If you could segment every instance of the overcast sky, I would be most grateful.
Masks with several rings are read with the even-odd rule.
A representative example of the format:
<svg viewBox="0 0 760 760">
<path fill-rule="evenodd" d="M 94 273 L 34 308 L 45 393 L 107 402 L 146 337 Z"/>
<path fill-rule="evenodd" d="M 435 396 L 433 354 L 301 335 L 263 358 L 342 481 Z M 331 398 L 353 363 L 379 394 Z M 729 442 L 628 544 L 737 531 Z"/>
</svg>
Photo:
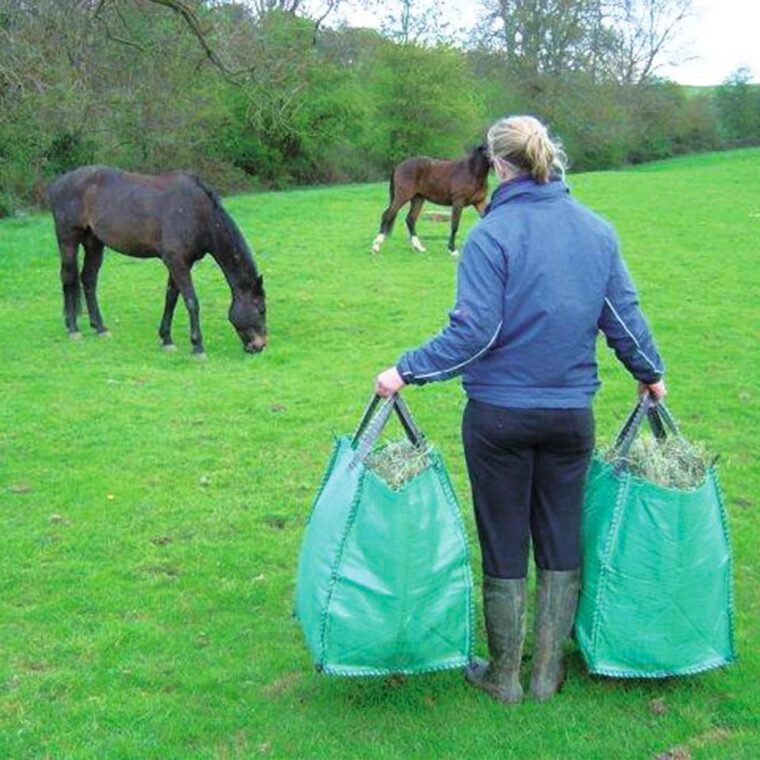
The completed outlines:
<svg viewBox="0 0 760 760">
<path fill-rule="evenodd" d="M 691 85 L 718 85 L 740 66 L 748 66 L 755 82 L 760 82 L 760 0 L 693 0 L 694 14 L 682 27 L 679 39 L 684 56 L 693 60 L 685 60 L 675 67 L 663 66 L 658 73 L 682 84 Z M 455 7 L 454 21 L 469 26 L 475 23 L 479 3 L 466 1 L 454 2 L 441 2 L 441 5 Z M 354 25 L 378 26 L 381 19 L 385 14 L 381 11 L 374 14 L 356 10 L 347 13 L 347 20 Z"/>
<path fill-rule="evenodd" d="M 694 15 L 683 28 L 682 39 L 684 43 L 693 43 L 685 49 L 697 58 L 692 61 L 687 61 L 674 68 L 663 68 L 660 73 L 683 84 L 700 85 L 720 84 L 739 66 L 750 67 L 755 82 L 760 81 L 760 3 L 755 0 L 694 0 Z"/>
</svg>

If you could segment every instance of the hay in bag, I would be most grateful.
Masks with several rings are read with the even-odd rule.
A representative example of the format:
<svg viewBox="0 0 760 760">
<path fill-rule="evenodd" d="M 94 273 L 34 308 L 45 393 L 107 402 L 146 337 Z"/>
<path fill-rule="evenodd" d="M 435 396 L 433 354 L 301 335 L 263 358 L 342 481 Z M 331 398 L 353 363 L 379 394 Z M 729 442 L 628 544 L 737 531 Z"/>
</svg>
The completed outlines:
<svg viewBox="0 0 760 760">
<path fill-rule="evenodd" d="M 716 470 L 700 450 L 685 443 L 667 444 L 668 439 L 681 437 L 676 424 L 662 402 L 655 402 L 646 394 L 632 411 L 610 453 L 593 458 L 587 478 L 582 525 L 583 556 L 581 597 L 575 623 L 576 640 L 591 673 L 617 677 L 660 677 L 690 674 L 725 665 L 735 660 L 731 555 L 726 516 Z M 670 447 L 649 455 L 654 461 L 646 461 L 647 451 L 630 454 L 643 420 L 647 418 L 658 445 Z M 681 483 L 680 487 L 661 485 L 640 475 L 647 473 L 666 483 Z"/>
<path fill-rule="evenodd" d="M 470 661 L 473 642 L 473 589 L 468 548 L 456 498 L 439 453 L 427 444 L 401 399 L 396 395 L 379 405 L 379 396 L 372 399 L 354 435 L 338 438 L 306 528 L 299 560 L 296 588 L 296 612 L 317 669 L 325 673 L 350 676 L 407 674 L 461 667 Z M 406 446 L 372 450 L 392 412 L 397 412 L 409 442 Z"/>
</svg>

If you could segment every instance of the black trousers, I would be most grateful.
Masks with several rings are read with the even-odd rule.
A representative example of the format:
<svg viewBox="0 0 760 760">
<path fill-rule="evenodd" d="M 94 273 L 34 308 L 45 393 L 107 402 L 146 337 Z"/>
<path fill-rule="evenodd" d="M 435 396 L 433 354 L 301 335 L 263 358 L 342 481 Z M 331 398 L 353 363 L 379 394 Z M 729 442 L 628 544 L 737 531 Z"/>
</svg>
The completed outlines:
<svg viewBox="0 0 760 760">
<path fill-rule="evenodd" d="M 499 407 L 470 399 L 465 409 L 462 428 L 465 455 L 470 479 L 484 573 L 494 578 L 513 579 L 526 577 L 531 536 L 536 566 L 548 570 L 574 570 L 580 568 L 580 527 L 584 480 L 594 445 L 594 421 L 591 409 L 520 409 Z"/>
</svg>

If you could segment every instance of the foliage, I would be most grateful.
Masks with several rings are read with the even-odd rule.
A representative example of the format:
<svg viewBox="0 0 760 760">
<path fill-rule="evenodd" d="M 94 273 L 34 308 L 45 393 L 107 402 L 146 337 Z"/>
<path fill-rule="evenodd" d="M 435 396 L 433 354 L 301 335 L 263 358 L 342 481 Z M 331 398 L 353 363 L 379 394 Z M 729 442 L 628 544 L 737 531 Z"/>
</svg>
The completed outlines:
<svg viewBox="0 0 760 760">
<path fill-rule="evenodd" d="M 388 197 L 385 183 L 230 197 L 225 203 L 254 249 L 268 287 L 270 346 L 259 356 L 245 355 L 227 320 L 229 289 L 214 262 L 203 260 L 195 270 L 209 360 L 201 364 L 191 357 L 184 309 L 177 307 L 175 354 L 160 352 L 156 335 L 166 278 L 162 264 L 107 253 L 101 276 L 101 305 L 113 338 L 71 341 L 65 337 L 55 239 L 49 215 L 3 220 L 0 229 L 0 375 L 7 403 L 0 404 L 0 584 L 0 757 L 25 758 L 364 758 L 650 758 L 661 755 L 701 758 L 760 757 L 756 710 L 760 696 L 760 616 L 758 539 L 760 535 L 757 404 L 759 396 L 756 343 L 758 292 L 756 174 L 760 150 L 747 150 L 645 165 L 632 171 L 569 175 L 574 194 L 614 223 L 668 369 L 669 405 L 685 435 L 722 454 L 720 465 L 735 553 L 738 664 L 725 670 L 676 680 L 630 681 L 589 677 L 575 649 L 570 648 L 566 686 L 554 701 L 507 710 L 467 687 L 458 672 L 407 679 L 342 680 L 315 674 L 292 611 L 296 562 L 304 525 L 336 435 L 353 431 L 370 394 L 375 373 L 440 328 L 451 304 L 456 266 L 446 252 L 447 226 L 421 220 L 418 229 L 430 252 L 416 255 L 401 235 L 388 239 L 379 257 L 368 254 L 378 217 Z M 459 431 L 464 394 L 455 381 L 403 391 L 420 428 L 443 455 L 460 502 L 479 574 L 475 529 Z M 595 406 L 599 441 L 618 430 L 635 397 L 635 384 L 600 342 L 602 389 Z M 479 595 L 477 653 L 486 651 Z M 469 209 L 463 215 L 463 234 L 477 216 Z M 529 633 L 524 676 L 533 648 Z"/>
<path fill-rule="evenodd" d="M 476 81 L 466 65 L 466 61 L 457 50 L 447 47 L 430 48 L 414 44 L 401 45 L 387 43 L 376 49 L 372 57 L 363 63 L 372 96 L 372 121 L 368 151 L 371 160 L 387 169 L 401 160 L 412 155 L 426 154 L 437 157 L 455 157 L 481 140 L 484 125 L 479 118 L 480 106 Z"/>
<path fill-rule="evenodd" d="M 715 96 L 717 109 L 720 115 L 721 128 L 725 137 L 732 142 L 737 143 L 753 144 L 760 140 L 760 86 L 750 84 L 751 78 L 751 72 L 745 67 L 740 67 L 718 88 Z"/>
<path fill-rule="evenodd" d="M 688 91 L 652 77 L 674 27 L 662 24 L 687 8 L 690 0 L 586 0 L 582 2 L 487 0 L 491 15 L 502 25 L 479 30 L 463 45 L 448 42 L 435 3 L 407 0 L 388 6 L 391 39 L 371 30 L 324 26 L 325 19 L 339 1 L 264 0 L 254 3 L 189 1 L 107 0 L 101 3 L 77 0 L 0 0 L 0 215 L 44 203 L 44 187 L 51 178 L 75 166 L 95 162 L 150 172 L 191 169 L 225 192 L 272 187 L 381 179 L 396 162 L 414 153 L 452 159 L 481 140 L 488 123 L 502 115 L 524 111 L 540 115 L 565 142 L 575 168 L 609 168 L 699 150 L 760 142 L 760 90 L 742 70 L 715 91 L 687 98 Z"/>
</svg>

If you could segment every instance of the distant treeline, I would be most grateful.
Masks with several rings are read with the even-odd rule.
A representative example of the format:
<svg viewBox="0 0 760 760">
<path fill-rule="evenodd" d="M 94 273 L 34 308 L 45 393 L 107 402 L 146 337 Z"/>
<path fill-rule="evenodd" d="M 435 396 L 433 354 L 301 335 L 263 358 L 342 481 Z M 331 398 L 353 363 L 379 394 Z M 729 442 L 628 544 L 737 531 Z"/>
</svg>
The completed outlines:
<svg viewBox="0 0 760 760">
<path fill-rule="evenodd" d="M 52 177 L 82 164 L 101 163 L 150 172 L 183 168 L 198 173 L 224 192 L 308 184 L 363 181 L 384 179 L 393 163 L 413 153 L 452 158 L 482 140 L 486 126 L 501 115 L 530 111 L 547 122 L 564 143 L 574 170 L 610 168 L 684 153 L 760 143 L 760 88 L 748 84 L 749 73 L 741 70 L 720 87 L 696 91 L 650 77 L 628 82 L 575 68 L 551 71 L 516 67 L 497 50 L 483 46 L 426 45 L 394 41 L 370 29 L 331 29 L 290 13 L 274 11 L 254 16 L 246 5 L 195 3 L 207 31 L 203 44 L 182 16 L 149 2 L 98 3 L 81 0 L 0 0 L 0 216 L 44 203 L 44 187 Z"/>
</svg>

